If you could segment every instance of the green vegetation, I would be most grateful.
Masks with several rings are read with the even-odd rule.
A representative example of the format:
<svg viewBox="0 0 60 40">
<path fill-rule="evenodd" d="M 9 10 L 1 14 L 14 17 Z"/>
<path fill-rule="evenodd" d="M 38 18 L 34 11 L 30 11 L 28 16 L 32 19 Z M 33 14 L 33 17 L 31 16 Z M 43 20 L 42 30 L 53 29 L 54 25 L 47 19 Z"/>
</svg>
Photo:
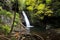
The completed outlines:
<svg viewBox="0 0 60 40">
<path fill-rule="evenodd" d="M 0 25 L 1 27 L 0 28 L 3 29 L 4 32 L 9 33 L 11 29 L 11 27 L 10 27 L 12 23 L 14 15 L 12 14 L 15 14 L 11 12 L 6 10 L 1 7 L 0 8 Z M 19 15 L 16 11 L 16 17 L 14 22 L 14 26 L 16 26 L 17 25 L 19 20 L 21 19 L 19 19 Z"/>
<path fill-rule="evenodd" d="M 60 3 L 59 0 L 56 1 L 57 0 L 53 1 L 53 0 L 45 0 L 45 1 L 44 0 L 9 0 L 9 1 L 2 1 L 0 2 L 1 5 L 0 5 L 0 17 L 1 15 L 5 17 L 5 19 L 8 19 L 8 20 L 13 20 L 13 18 L 14 16 L 13 16 L 16 11 L 16 18 L 15 18 L 15 21 L 14 24 L 16 26 L 19 20 L 19 12 L 17 13 L 17 7 L 18 7 L 18 11 L 23 10 L 27 11 L 28 12 L 27 15 L 29 16 L 30 20 L 35 25 L 35 23 L 37 23 L 38 22 L 39 24 L 39 25 L 41 20 L 45 20 L 46 15 L 47 17 L 52 17 L 55 16 L 56 17 L 57 16 L 57 17 L 60 16 L 60 10 L 58 6 L 60 5 Z M 0 18 L 0 22 L 5 23 L 2 21 L 1 18 Z M 4 3 L 6 3 L 4 4 Z M 17 4 L 15 5 L 15 4 Z M 7 8 L 9 8 L 7 9 Z M 11 8 L 13 8 L 11 9 Z M 9 17 L 7 18 L 7 17 Z M 39 17 L 37 18 L 37 17 Z M 5 8 L 4 8 L 5 7 Z M 7 8 L 6 7 L 7 7 Z M 12 10 L 13 9 L 13 10 Z M 9 19 L 8 18 L 9 18 Z M 38 21 L 39 21 L 39 22 Z M 11 24 L 11 23 L 10 24 Z M 7 24 L 6 25 L 7 25 Z"/>
<path fill-rule="evenodd" d="M 38 28 L 42 30 L 45 30 L 47 25 L 49 25 L 52 26 L 52 28 L 55 28 L 56 27 L 56 28 L 60 28 L 59 26 L 60 26 L 60 18 L 59 17 L 60 17 L 60 1 L 59 0 L 9 0 L 7 1 L 5 0 L 5 1 L 0 0 L 0 32 L 3 33 L 6 35 L 12 32 L 14 27 L 21 27 L 19 26 L 20 24 L 19 23 L 21 23 L 21 20 L 24 22 L 24 20 L 23 17 L 21 17 L 20 13 L 21 14 L 21 11 L 24 10 L 26 13 L 29 19 L 29 20 L 31 22 L 31 24 L 33 24 L 35 26 L 35 28 L 39 29 Z M 22 19 L 21 18 L 22 18 Z M 12 40 L 13 40 L 13 39 Z"/>
</svg>

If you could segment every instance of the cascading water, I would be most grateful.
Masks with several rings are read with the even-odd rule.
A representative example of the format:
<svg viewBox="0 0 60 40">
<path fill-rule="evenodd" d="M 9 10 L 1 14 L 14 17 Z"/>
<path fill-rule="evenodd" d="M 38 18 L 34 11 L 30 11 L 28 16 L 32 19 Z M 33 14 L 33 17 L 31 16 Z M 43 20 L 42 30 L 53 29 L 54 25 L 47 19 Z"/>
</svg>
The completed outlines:
<svg viewBox="0 0 60 40">
<path fill-rule="evenodd" d="M 31 26 L 27 16 L 25 12 L 23 10 L 22 13 L 23 14 L 26 25 L 27 33 L 30 33 L 30 27 L 34 27 L 32 26 Z"/>
</svg>

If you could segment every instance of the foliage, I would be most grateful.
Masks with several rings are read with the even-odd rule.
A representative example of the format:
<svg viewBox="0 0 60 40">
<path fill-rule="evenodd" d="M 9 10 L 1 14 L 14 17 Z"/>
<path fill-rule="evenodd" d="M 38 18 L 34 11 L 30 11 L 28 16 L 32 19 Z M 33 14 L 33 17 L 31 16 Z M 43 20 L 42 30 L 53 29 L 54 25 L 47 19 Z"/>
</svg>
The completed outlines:
<svg viewBox="0 0 60 40">
<path fill-rule="evenodd" d="M 49 20 L 47 19 L 47 16 L 49 19 L 50 17 L 54 17 L 55 16 L 56 17 L 56 16 L 59 17 L 60 16 L 60 1 L 59 0 L 27 0 L 25 1 L 25 5 L 26 7 L 25 8 L 26 10 L 29 10 L 27 12 L 30 12 L 28 14 L 29 15 L 31 20 L 30 20 L 35 26 L 38 25 L 38 26 L 41 26 L 40 24 L 42 24 L 41 22 L 43 22 L 43 25 L 46 25 L 45 23 L 47 23 L 48 24 L 46 20 Z M 50 19 L 51 21 L 52 19 Z M 30 15 L 29 14 L 30 14 Z M 56 20 L 56 19 L 55 19 Z M 42 20 L 42 21 L 41 21 Z M 44 21 L 43 20 L 44 20 Z M 38 24 L 37 24 L 38 23 Z M 53 25 L 53 24 L 52 25 Z"/>
<path fill-rule="evenodd" d="M 0 32 L 1 30 L 5 33 L 3 34 L 8 34 L 10 31 L 11 27 L 10 27 L 12 23 L 12 21 L 14 16 L 13 15 L 15 12 L 13 11 L 11 12 L 6 10 L 1 7 L 3 6 L 0 6 L 0 17 L 1 15 L 0 20 L 0 27 L 1 25 L 0 29 L 1 28 Z M 16 17 L 15 20 L 14 24 L 15 28 L 17 24 L 18 26 L 19 20 L 20 22 L 19 15 L 16 11 Z M 9 25 L 9 26 L 8 27 L 8 25 Z"/>
<path fill-rule="evenodd" d="M 14 17 L 13 14 L 14 14 L 14 12 L 16 13 L 16 18 L 15 18 L 14 26 L 16 26 L 20 20 L 19 17 L 20 16 L 19 13 L 17 13 L 16 11 L 11 12 L 12 11 L 12 9 L 10 9 L 12 7 L 13 8 L 16 7 L 16 4 L 19 4 L 17 5 L 18 6 L 18 9 L 19 11 L 24 10 L 28 12 L 27 14 L 30 17 L 31 20 L 30 21 L 32 21 L 34 24 L 36 23 L 36 25 L 39 25 L 40 26 L 40 23 L 42 19 L 42 21 L 44 20 L 44 21 L 46 21 L 45 18 L 47 16 L 47 17 L 53 17 L 53 16 L 57 16 L 57 17 L 60 16 L 60 1 L 59 0 L 9 0 L 9 1 L 3 1 L 3 2 L 0 2 L 0 16 L 3 15 L 4 18 L 7 19 L 7 16 L 10 20 L 13 20 L 13 18 Z M 1 20 L 1 17 L 0 17 L 0 24 L 3 24 L 4 23 L 4 25 L 8 25 L 6 23 L 4 23 L 4 21 Z M 8 6 L 8 8 L 5 9 L 9 9 L 9 11 L 6 10 L 4 9 L 3 9 L 5 6 Z M 6 2 L 4 3 L 4 2 Z M 4 7 L 3 6 L 4 6 Z M 15 9 L 14 9 L 15 10 Z M 10 10 L 11 10 L 11 11 Z M 38 24 L 37 24 L 38 23 Z M 8 30 L 8 29 L 7 30 Z"/>
<path fill-rule="evenodd" d="M 25 9 L 29 10 L 27 11 L 32 11 L 33 15 L 32 17 L 37 17 L 35 18 L 39 17 L 37 18 L 42 20 L 43 18 L 44 20 L 44 16 L 53 16 L 53 12 L 51 8 L 50 10 L 51 7 L 46 4 L 49 4 L 53 1 L 51 0 L 45 0 L 46 2 L 47 3 L 44 2 L 43 4 L 43 0 L 26 0 L 25 2 L 26 8 Z"/>
<path fill-rule="evenodd" d="M 55 16 L 60 16 L 60 11 L 59 13 L 60 7 L 60 1 L 58 0 L 54 1 L 56 2 L 53 1 L 52 6 L 53 11 Z"/>
<path fill-rule="evenodd" d="M 17 14 L 16 12 L 16 18 L 15 19 L 14 26 L 18 25 L 19 21 L 20 21 L 19 16 L 18 12 Z"/>
<path fill-rule="evenodd" d="M 9 17 L 12 18 L 13 16 L 14 15 L 10 12 L 3 9 L 2 8 L 1 6 L 0 9 L 0 15 L 4 15 Z"/>
<path fill-rule="evenodd" d="M 7 35 L 10 31 L 10 27 L 7 25 L 3 25 L 1 26 L 0 24 L 0 32 L 1 32 Z"/>
<path fill-rule="evenodd" d="M 52 0 L 46 0 L 46 4 L 51 4 L 52 2 Z"/>
</svg>

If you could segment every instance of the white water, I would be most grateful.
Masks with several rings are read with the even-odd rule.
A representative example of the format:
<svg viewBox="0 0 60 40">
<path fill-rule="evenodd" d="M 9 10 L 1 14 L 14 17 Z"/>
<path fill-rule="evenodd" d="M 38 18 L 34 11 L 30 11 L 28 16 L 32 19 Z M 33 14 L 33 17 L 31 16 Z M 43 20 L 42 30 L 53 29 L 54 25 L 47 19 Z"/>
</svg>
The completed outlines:
<svg viewBox="0 0 60 40">
<path fill-rule="evenodd" d="M 32 26 L 31 26 L 27 16 L 25 12 L 23 10 L 22 13 L 23 14 L 26 25 L 26 29 L 27 29 L 26 33 L 29 34 L 30 32 L 30 27 L 34 27 Z"/>
<path fill-rule="evenodd" d="M 26 23 L 26 27 L 34 27 L 32 26 L 31 26 L 27 16 L 25 12 L 23 10 L 22 13 L 24 17 L 24 19 Z"/>
</svg>

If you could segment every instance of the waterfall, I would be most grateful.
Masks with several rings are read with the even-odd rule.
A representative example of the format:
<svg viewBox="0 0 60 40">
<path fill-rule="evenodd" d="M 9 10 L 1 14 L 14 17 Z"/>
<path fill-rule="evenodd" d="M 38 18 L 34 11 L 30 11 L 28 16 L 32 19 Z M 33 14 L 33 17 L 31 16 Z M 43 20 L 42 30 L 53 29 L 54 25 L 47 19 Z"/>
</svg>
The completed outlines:
<svg viewBox="0 0 60 40">
<path fill-rule="evenodd" d="M 26 14 L 23 10 L 22 13 L 23 14 L 26 25 L 26 27 L 32 27 L 30 24 L 30 23 Z"/>
<path fill-rule="evenodd" d="M 27 33 L 30 33 L 30 27 L 34 27 L 32 26 L 31 26 L 27 16 L 25 12 L 23 10 L 22 13 L 23 14 L 26 25 Z"/>
</svg>

